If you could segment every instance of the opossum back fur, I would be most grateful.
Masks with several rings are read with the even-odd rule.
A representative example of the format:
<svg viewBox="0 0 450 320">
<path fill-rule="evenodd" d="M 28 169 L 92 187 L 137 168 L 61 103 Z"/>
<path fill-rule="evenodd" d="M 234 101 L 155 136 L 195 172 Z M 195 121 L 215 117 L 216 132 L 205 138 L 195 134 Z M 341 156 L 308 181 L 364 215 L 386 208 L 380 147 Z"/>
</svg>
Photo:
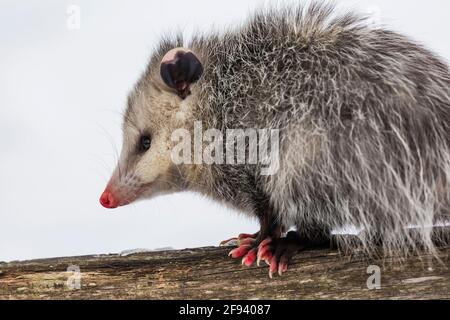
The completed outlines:
<svg viewBox="0 0 450 320">
<path fill-rule="evenodd" d="M 155 69 L 163 54 L 172 48 L 186 45 L 196 53 L 204 65 L 204 75 L 192 88 L 192 102 L 195 118 L 202 121 L 205 128 L 265 128 L 281 130 L 280 170 L 272 176 L 260 176 L 258 166 L 213 166 L 204 170 L 205 192 L 241 207 L 249 207 L 256 211 L 270 206 L 278 220 L 287 227 L 294 225 L 305 235 L 320 229 L 335 229 L 349 224 L 364 229 L 363 245 L 369 253 L 380 242 L 385 252 L 410 252 L 420 248 L 435 252 L 431 236 L 432 224 L 449 218 L 450 144 L 450 76 L 448 66 L 439 58 L 419 44 L 397 33 L 381 28 L 369 27 L 364 18 L 356 14 L 335 15 L 334 5 L 317 2 L 306 6 L 290 6 L 284 9 L 261 10 L 242 26 L 226 32 L 196 36 L 188 45 L 181 38 L 164 40 L 149 67 Z M 405 227 L 420 226 L 419 234 L 414 239 Z"/>
</svg>

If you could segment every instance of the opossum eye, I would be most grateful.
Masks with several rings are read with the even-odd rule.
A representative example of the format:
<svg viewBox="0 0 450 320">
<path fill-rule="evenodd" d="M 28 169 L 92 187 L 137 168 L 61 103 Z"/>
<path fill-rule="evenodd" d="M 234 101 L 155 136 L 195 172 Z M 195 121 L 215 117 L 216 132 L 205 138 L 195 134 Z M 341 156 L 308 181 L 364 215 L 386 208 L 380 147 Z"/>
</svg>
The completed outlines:
<svg viewBox="0 0 450 320">
<path fill-rule="evenodd" d="M 162 60 L 160 68 L 160 75 L 167 86 L 176 90 L 179 96 L 184 100 L 190 93 L 190 85 L 199 80 L 203 72 L 203 66 L 196 56 L 189 50 L 182 48 L 176 48 L 169 51 Z"/>
<path fill-rule="evenodd" d="M 151 145 L 151 137 L 149 136 L 142 136 L 140 139 L 139 150 L 142 152 L 144 152 L 150 149 Z"/>
</svg>

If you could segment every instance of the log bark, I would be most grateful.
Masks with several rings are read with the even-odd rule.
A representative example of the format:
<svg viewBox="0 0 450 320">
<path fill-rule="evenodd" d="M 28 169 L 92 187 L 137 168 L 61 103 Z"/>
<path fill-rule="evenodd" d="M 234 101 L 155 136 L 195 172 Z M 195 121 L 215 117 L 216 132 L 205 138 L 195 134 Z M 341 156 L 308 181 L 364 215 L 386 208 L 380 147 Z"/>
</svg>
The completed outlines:
<svg viewBox="0 0 450 320">
<path fill-rule="evenodd" d="M 140 253 L 127 256 L 109 255 L 57 258 L 7 263 L 0 263 L 0 299 L 450 299 L 450 293 L 450 246 L 440 248 L 439 261 L 427 255 L 413 256 L 401 263 L 393 262 L 394 258 L 386 258 L 382 260 L 369 260 L 362 255 L 346 256 L 335 250 L 329 249 L 306 251 L 298 254 L 293 261 L 287 274 L 269 279 L 267 266 L 245 268 L 239 262 L 226 257 L 230 248 L 217 248 L 211 247 L 170 251 Z M 375 289 L 377 282 L 370 278 L 377 265 L 380 269 L 380 289 Z M 79 267 L 80 273 L 71 272 Z M 72 271 L 67 271 L 70 265 Z M 367 286 L 368 281 L 371 289 Z"/>
</svg>

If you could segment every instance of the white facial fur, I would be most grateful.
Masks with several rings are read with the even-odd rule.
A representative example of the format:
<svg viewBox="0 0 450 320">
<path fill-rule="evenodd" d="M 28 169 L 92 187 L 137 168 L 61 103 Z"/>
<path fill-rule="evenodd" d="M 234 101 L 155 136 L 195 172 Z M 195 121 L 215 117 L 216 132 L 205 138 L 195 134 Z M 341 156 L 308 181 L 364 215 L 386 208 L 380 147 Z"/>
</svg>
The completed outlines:
<svg viewBox="0 0 450 320">
<path fill-rule="evenodd" d="M 178 191 L 180 183 L 179 168 L 175 167 L 171 159 L 171 152 L 173 145 L 171 138 L 171 133 L 181 127 L 187 127 L 191 116 L 190 98 L 182 100 L 171 92 L 164 89 L 160 83 L 156 82 L 143 87 L 139 86 L 130 96 L 129 103 L 129 109 L 126 114 L 123 126 L 123 143 L 121 155 L 118 165 L 109 184 L 110 187 L 120 200 L 120 205 L 124 205 L 139 199 L 152 197 L 156 195 Z M 139 144 L 142 135 L 151 135 L 151 148 L 144 152 L 139 152 Z"/>
</svg>

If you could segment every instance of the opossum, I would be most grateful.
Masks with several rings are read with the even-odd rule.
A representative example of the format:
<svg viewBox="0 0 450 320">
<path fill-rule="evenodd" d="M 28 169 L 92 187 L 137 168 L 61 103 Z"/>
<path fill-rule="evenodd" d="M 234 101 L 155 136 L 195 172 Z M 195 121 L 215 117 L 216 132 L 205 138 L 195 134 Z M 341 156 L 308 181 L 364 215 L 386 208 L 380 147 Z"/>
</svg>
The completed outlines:
<svg viewBox="0 0 450 320">
<path fill-rule="evenodd" d="M 113 208 L 160 194 L 187 190 L 199 192 L 257 218 L 261 229 L 255 234 L 239 235 L 239 247 L 230 251 L 231 257 L 238 258 L 247 266 L 264 261 L 270 265 L 270 275 L 285 272 L 293 254 L 308 246 L 329 243 L 332 230 L 348 225 L 362 229 L 361 246 L 369 255 L 379 249 L 385 254 L 399 253 L 405 255 L 423 249 L 435 255 L 437 249 L 432 238 L 432 225 L 449 218 L 450 144 L 450 72 L 446 63 L 419 43 L 386 28 L 372 26 L 358 13 L 336 13 L 335 5 L 316 1 L 310 4 L 259 10 L 242 25 L 223 32 L 212 32 L 195 36 L 186 44 L 181 35 L 163 38 L 151 58 L 147 68 L 129 96 L 123 123 L 123 145 L 119 162 L 100 200 L 104 207 Z M 207 163 L 203 161 L 175 163 L 172 151 L 179 142 L 172 134 L 178 130 L 194 135 L 199 122 L 203 131 L 213 128 L 225 133 L 228 129 L 270 129 L 278 132 L 278 165 L 272 174 L 262 174 L 264 167 L 261 163 Z M 244 146 L 246 152 L 253 152 L 247 136 Z M 412 225 L 418 228 L 415 237 L 408 230 Z M 219 146 L 225 146 L 225 140 L 217 140 Z M 206 139 L 200 142 L 200 147 L 206 147 Z M 187 146 L 199 147 L 191 140 Z"/>
</svg>

